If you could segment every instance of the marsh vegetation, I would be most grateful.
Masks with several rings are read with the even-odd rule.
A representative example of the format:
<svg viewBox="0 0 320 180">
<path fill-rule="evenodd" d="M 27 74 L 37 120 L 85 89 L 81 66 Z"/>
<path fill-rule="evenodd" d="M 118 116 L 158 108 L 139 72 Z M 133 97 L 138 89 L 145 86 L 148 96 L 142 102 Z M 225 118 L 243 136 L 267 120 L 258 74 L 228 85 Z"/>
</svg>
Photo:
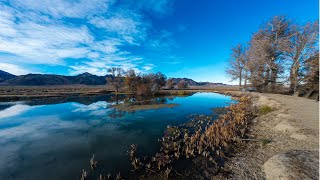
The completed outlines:
<svg viewBox="0 0 320 180">
<path fill-rule="evenodd" d="M 245 96 L 237 99 L 238 103 L 225 108 L 224 113 L 219 116 L 218 119 L 213 119 L 212 116 L 200 115 L 195 115 L 191 116 L 189 121 L 177 126 L 168 126 L 164 133 L 163 137 L 158 139 L 161 144 L 160 148 L 157 153 L 151 156 L 139 156 L 139 149 L 136 144 L 132 144 L 128 152 L 132 167 L 129 177 L 135 179 L 166 179 L 170 178 L 174 179 L 195 178 L 212 178 L 223 171 L 224 162 L 228 156 L 232 155 L 234 145 L 246 138 L 246 134 L 251 120 L 253 119 L 255 110 L 253 109 L 251 97 Z M 116 178 L 121 178 L 117 175 L 107 174 L 99 174 L 99 177 L 103 179 Z M 86 176 L 88 176 L 88 171 L 84 171 Z"/>
</svg>

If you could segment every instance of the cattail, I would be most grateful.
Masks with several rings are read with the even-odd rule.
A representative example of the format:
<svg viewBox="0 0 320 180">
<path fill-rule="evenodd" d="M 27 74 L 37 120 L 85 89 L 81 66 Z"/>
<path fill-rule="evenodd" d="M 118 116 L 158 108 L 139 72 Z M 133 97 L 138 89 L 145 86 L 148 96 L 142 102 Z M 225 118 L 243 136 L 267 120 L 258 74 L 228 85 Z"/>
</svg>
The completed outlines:
<svg viewBox="0 0 320 180">
<path fill-rule="evenodd" d="M 111 179 L 111 173 L 108 173 L 107 178 L 110 179 Z"/>
<path fill-rule="evenodd" d="M 166 179 L 168 179 L 171 171 L 173 169 L 171 168 L 166 167 L 168 168 L 165 170 L 165 175 Z"/>
<path fill-rule="evenodd" d="M 121 180 L 121 177 L 120 172 L 119 172 L 116 177 L 116 180 Z"/>
<path fill-rule="evenodd" d="M 93 155 L 90 159 L 90 163 L 91 169 L 95 169 L 97 162 L 98 161 L 94 161 L 94 153 Z"/>
<path fill-rule="evenodd" d="M 81 177 L 81 180 L 86 180 L 87 176 L 87 172 L 83 169 Z"/>
</svg>

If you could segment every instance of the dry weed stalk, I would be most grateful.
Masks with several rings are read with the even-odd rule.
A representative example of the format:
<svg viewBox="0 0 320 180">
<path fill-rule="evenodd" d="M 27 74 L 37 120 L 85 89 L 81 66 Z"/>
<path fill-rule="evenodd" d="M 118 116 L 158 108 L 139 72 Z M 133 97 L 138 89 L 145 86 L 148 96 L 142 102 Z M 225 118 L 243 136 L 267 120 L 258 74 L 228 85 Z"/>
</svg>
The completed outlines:
<svg viewBox="0 0 320 180">
<path fill-rule="evenodd" d="M 228 107 L 226 107 L 226 114 L 220 115 L 218 119 L 214 120 L 210 116 L 198 115 L 194 115 L 190 121 L 178 127 L 172 126 L 168 126 L 164 136 L 158 140 L 161 144 L 160 151 L 150 158 L 142 158 L 142 162 L 136 155 L 137 145 L 133 144 L 128 152 L 133 168 L 132 172 L 135 174 L 142 175 L 140 178 L 145 178 L 151 175 L 162 174 L 164 179 L 167 179 L 174 174 L 181 176 L 176 170 L 172 171 L 174 168 L 172 162 L 181 159 L 186 158 L 203 157 L 208 160 L 205 164 L 211 163 L 213 167 L 217 167 L 221 166 L 220 161 L 226 157 L 231 152 L 233 144 L 244 138 L 248 128 L 249 120 L 253 118 L 253 111 L 251 96 L 238 97 L 238 104 L 232 104 Z M 92 171 L 96 165 L 94 154 L 90 160 Z M 88 174 L 84 169 L 80 179 L 85 180 Z M 118 173 L 115 179 L 121 179 L 120 173 Z M 107 174 L 107 178 L 111 179 L 111 174 Z M 101 174 L 100 179 L 106 179 Z"/>
</svg>

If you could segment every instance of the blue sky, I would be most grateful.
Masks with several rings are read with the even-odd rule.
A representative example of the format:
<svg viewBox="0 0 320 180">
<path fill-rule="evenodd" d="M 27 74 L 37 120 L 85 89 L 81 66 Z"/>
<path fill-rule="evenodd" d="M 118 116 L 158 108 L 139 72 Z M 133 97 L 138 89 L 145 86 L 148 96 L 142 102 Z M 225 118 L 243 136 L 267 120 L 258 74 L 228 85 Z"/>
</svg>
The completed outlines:
<svg viewBox="0 0 320 180">
<path fill-rule="evenodd" d="M 132 69 L 144 73 L 161 71 L 169 77 L 184 77 L 191 78 L 197 81 L 205 81 L 230 83 L 225 75 L 226 61 L 229 57 L 231 47 L 239 43 L 246 43 L 261 24 L 276 15 L 286 15 L 297 23 L 304 23 L 318 19 L 318 0 L 312 0 L 225 0 L 134 0 L 6 0 L 0 0 L 0 69 L 17 75 L 31 73 L 47 73 L 69 75 L 74 75 L 86 72 L 99 75 L 105 75 L 110 67 L 119 66 L 125 69 Z"/>
</svg>

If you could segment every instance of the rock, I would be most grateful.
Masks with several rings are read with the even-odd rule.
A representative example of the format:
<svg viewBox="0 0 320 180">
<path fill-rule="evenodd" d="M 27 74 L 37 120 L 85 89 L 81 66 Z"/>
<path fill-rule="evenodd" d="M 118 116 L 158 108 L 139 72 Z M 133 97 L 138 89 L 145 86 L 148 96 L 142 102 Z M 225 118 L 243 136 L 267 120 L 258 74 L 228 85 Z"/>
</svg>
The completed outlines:
<svg viewBox="0 0 320 180">
<path fill-rule="evenodd" d="M 289 179 L 287 180 L 298 179 L 319 179 L 319 152 L 317 151 L 290 150 L 290 151 L 276 155 L 272 157 L 263 165 L 263 169 L 266 175 L 266 180 L 275 180 L 279 179 L 284 180 Z"/>
</svg>

